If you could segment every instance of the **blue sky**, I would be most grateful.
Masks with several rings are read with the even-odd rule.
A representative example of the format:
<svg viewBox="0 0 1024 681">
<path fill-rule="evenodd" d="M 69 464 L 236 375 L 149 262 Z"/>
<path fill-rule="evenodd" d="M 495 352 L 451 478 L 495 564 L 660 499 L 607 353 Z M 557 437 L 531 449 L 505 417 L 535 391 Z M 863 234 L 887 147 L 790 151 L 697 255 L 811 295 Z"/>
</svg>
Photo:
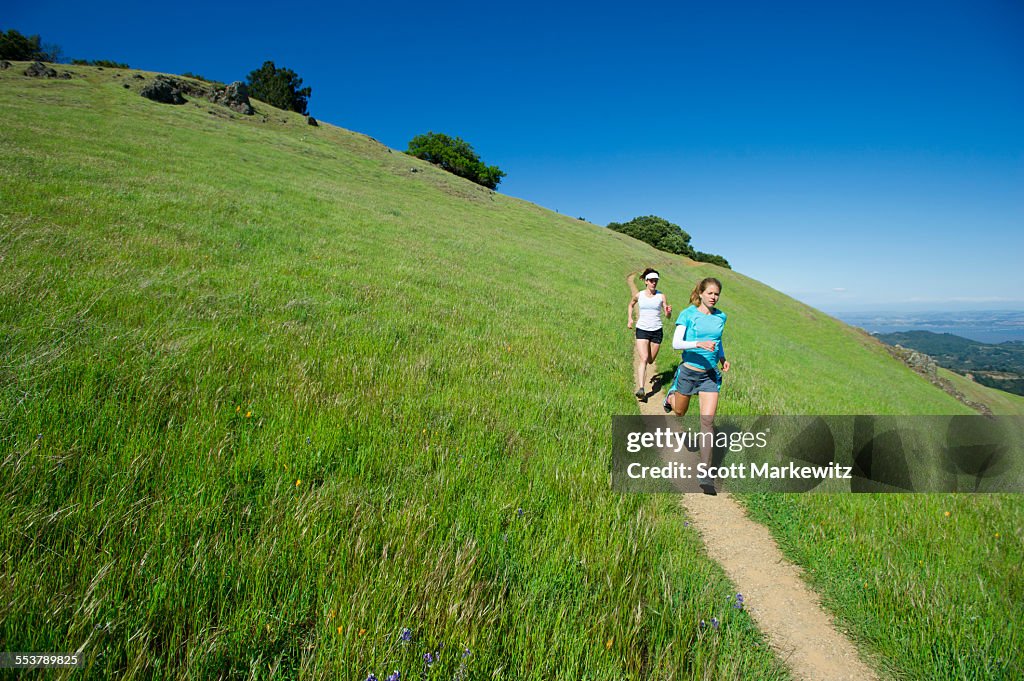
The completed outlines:
<svg viewBox="0 0 1024 681">
<path fill-rule="evenodd" d="M 698 249 L 725 255 L 736 269 L 826 311 L 991 308 L 1024 310 L 1024 4 L 1014 0 L 932 2 L 868 2 L 840 5 L 822 2 L 628 3 L 315 3 L 291 9 L 276 3 L 23 3 L 0 10 L 0 25 L 59 44 L 68 58 L 111 59 L 149 70 L 177 73 L 190 71 L 224 82 L 243 78 L 266 59 L 295 70 L 311 88 L 310 113 L 325 121 L 367 134 L 401 150 L 412 136 L 430 130 L 462 136 L 484 159 L 509 173 L 498 190 L 601 225 L 652 213 L 684 226 Z"/>
</svg>

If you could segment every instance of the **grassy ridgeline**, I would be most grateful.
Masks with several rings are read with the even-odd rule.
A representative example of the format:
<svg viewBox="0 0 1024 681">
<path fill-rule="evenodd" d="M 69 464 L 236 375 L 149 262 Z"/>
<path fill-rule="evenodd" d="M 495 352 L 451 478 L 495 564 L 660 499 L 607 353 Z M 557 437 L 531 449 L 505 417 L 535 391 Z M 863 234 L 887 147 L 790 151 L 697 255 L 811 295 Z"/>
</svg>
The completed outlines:
<svg viewBox="0 0 1024 681">
<path fill-rule="evenodd" d="M 680 311 L 693 281 L 709 272 L 723 279 L 732 372 L 722 410 L 731 413 L 961 413 L 964 408 L 891 359 L 876 342 L 739 274 L 660 254 L 639 242 L 479 188 L 358 135 L 263 106 L 254 120 L 202 102 L 172 108 L 139 98 L 131 74 L 68 66 L 77 79 L 57 82 L 24 79 L 17 68 L 0 73 L 0 252 L 6 273 L 0 287 L 3 512 L 0 634 L 10 650 L 86 650 L 96 674 L 198 675 L 278 668 L 289 676 L 402 672 L 404 679 L 424 675 L 423 652 L 442 652 L 430 674 L 502 672 L 506 678 L 593 677 L 786 676 L 744 614 L 728 608 L 729 586 L 669 498 L 619 497 L 607 491 L 609 415 L 633 412 L 625 274 L 648 264 L 659 265 L 671 303 Z M 913 525 L 916 499 L 906 497 L 907 524 Z M 403 626 L 412 630 L 412 642 L 397 641 Z M 699 628 L 714 615 L 722 628 Z"/>
</svg>

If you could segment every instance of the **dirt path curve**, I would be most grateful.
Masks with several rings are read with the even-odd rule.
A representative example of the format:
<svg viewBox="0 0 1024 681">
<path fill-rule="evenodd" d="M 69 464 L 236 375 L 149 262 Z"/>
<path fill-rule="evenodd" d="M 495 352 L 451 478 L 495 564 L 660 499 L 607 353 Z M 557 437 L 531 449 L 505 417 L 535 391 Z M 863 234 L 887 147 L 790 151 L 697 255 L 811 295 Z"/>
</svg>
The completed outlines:
<svg viewBox="0 0 1024 681">
<path fill-rule="evenodd" d="M 742 506 L 727 493 L 710 496 L 698 493 L 681 494 L 681 502 L 702 536 L 709 556 L 720 564 L 739 592 L 743 594 L 746 608 L 777 654 L 786 663 L 794 677 L 803 681 L 876 680 L 878 676 L 861 660 L 851 641 L 837 630 L 831 618 L 822 608 L 818 597 L 801 578 L 799 569 L 784 557 L 767 528 L 748 518 Z M 655 385 L 655 392 L 639 403 L 641 414 L 664 416 L 662 405 L 665 396 L 662 387 Z M 626 279 L 633 294 L 637 291 L 634 280 L 637 273 L 631 273 Z M 670 344 L 661 351 L 674 352 Z M 634 352 L 634 363 L 640 360 Z"/>
</svg>

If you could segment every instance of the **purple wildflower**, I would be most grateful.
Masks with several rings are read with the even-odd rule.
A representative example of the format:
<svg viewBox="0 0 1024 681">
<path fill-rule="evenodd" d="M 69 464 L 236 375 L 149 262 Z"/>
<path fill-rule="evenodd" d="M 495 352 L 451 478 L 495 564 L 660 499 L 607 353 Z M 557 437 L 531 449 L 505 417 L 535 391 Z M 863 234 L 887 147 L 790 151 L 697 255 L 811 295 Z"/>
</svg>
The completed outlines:
<svg viewBox="0 0 1024 681">
<path fill-rule="evenodd" d="M 517 516 L 519 517 L 523 517 L 524 513 L 524 511 L 521 507 L 517 509 Z"/>
<path fill-rule="evenodd" d="M 741 593 L 736 593 L 736 601 L 733 606 L 734 608 L 742 610 L 744 606 L 744 599 Z"/>
<path fill-rule="evenodd" d="M 429 666 L 434 665 L 435 660 L 434 656 L 429 652 L 424 654 L 423 659 L 425 663 Z"/>
<path fill-rule="evenodd" d="M 471 653 L 470 649 L 466 648 L 462 656 L 463 658 L 468 657 Z"/>
<path fill-rule="evenodd" d="M 717 630 L 719 628 L 720 624 L 716 617 L 712 617 L 711 620 L 711 624 L 713 628 Z"/>
<path fill-rule="evenodd" d="M 707 626 L 706 620 L 702 619 L 700 621 L 700 627 L 701 629 L 705 629 Z"/>
<path fill-rule="evenodd" d="M 367 676 L 366 681 L 378 681 L 376 675 L 371 673 Z"/>
<path fill-rule="evenodd" d="M 386 681 L 400 681 L 401 677 L 399 670 L 395 670 L 387 679 Z"/>
<path fill-rule="evenodd" d="M 407 642 L 411 641 L 412 635 L 410 628 L 403 628 L 400 635 L 400 640 L 403 642 Z"/>
</svg>

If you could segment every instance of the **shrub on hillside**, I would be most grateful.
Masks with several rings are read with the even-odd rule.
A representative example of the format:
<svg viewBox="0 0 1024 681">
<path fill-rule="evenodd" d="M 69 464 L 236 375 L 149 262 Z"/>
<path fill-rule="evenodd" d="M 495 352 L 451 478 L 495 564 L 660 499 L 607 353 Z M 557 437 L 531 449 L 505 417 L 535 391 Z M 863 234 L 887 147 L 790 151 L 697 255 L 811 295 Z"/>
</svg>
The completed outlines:
<svg viewBox="0 0 1024 681">
<path fill-rule="evenodd" d="M 107 68 L 124 69 L 128 69 L 132 68 L 128 64 L 107 60 L 96 60 L 72 59 L 71 63 L 75 65 L 94 66 Z"/>
<path fill-rule="evenodd" d="M 308 99 L 311 95 L 311 87 L 302 88 L 302 79 L 292 70 L 285 68 L 277 68 L 273 61 L 266 61 L 260 69 L 252 71 L 246 78 L 250 96 L 263 101 L 277 108 L 293 111 L 303 114 L 307 114 Z"/>
<path fill-rule="evenodd" d="M 635 218 L 625 223 L 612 222 L 607 225 L 608 228 L 645 242 L 663 251 L 693 257 L 695 252 L 690 244 L 691 236 L 679 226 L 672 223 L 661 217 L 650 215 Z"/>
<path fill-rule="evenodd" d="M 42 45 L 39 35 L 25 36 L 15 29 L 10 29 L 5 32 L 0 31 L 0 59 L 5 59 L 17 61 L 28 61 L 59 62 L 61 50 L 59 46 L 53 45 Z"/>
<path fill-rule="evenodd" d="M 726 259 L 718 255 L 696 251 L 690 244 L 691 236 L 679 226 L 661 217 L 650 215 L 635 218 L 625 223 L 612 222 L 607 225 L 608 228 L 645 242 L 660 250 L 685 256 L 698 261 L 711 263 L 727 268 L 731 268 Z"/>
<path fill-rule="evenodd" d="M 438 166 L 447 171 L 493 190 L 507 174 L 495 166 L 488 166 L 483 163 L 470 144 L 458 137 L 453 138 L 445 134 L 429 132 L 413 138 L 409 143 L 408 149 L 405 153 L 427 161 Z"/>
<path fill-rule="evenodd" d="M 701 262 L 705 262 L 723 267 L 731 270 L 731 266 L 725 258 L 719 255 L 701 252 L 702 251 L 696 251 L 693 259 Z"/>
</svg>

